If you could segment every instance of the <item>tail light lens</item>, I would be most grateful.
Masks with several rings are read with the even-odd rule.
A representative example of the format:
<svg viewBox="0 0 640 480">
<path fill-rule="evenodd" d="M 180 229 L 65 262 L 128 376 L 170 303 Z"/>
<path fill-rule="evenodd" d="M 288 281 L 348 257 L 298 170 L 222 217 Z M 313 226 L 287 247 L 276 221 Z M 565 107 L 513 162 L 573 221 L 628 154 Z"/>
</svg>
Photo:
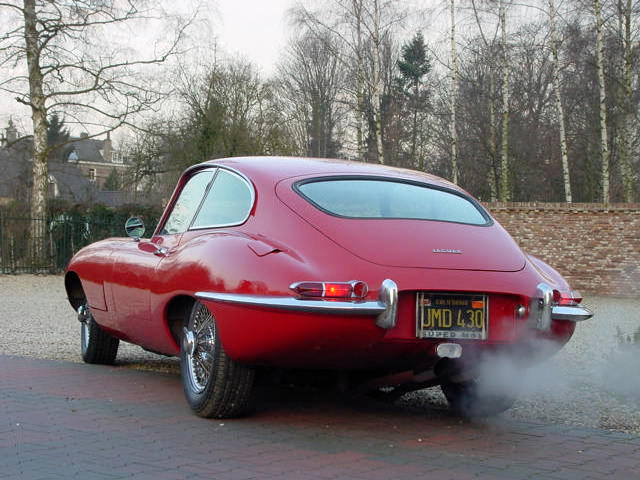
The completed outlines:
<svg viewBox="0 0 640 480">
<path fill-rule="evenodd" d="M 581 294 L 576 291 L 562 292 L 558 290 L 553 290 L 553 299 L 555 304 L 559 306 L 576 306 L 581 302 L 583 298 Z"/>
<path fill-rule="evenodd" d="M 290 288 L 303 298 L 347 298 L 360 299 L 365 298 L 368 292 L 368 285 L 364 282 L 355 280 L 348 282 L 298 282 L 291 285 Z"/>
</svg>

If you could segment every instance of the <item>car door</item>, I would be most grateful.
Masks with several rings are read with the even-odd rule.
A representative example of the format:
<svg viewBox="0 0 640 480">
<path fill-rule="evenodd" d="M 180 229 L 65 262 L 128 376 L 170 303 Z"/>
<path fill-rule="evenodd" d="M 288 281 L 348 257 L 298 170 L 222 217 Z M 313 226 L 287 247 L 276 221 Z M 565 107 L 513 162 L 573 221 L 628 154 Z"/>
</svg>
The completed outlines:
<svg viewBox="0 0 640 480">
<path fill-rule="evenodd" d="M 156 289 L 157 283 L 162 281 L 155 272 L 164 260 L 172 255 L 179 244 L 182 236 L 188 229 L 215 174 L 215 167 L 195 172 L 186 180 L 172 205 L 168 207 L 170 211 L 164 222 L 150 240 L 135 240 L 125 241 L 121 248 L 113 253 L 113 267 L 109 288 L 113 327 L 130 340 L 136 343 L 144 343 L 144 338 L 148 335 L 149 321 L 151 316 L 150 293 Z"/>
</svg>

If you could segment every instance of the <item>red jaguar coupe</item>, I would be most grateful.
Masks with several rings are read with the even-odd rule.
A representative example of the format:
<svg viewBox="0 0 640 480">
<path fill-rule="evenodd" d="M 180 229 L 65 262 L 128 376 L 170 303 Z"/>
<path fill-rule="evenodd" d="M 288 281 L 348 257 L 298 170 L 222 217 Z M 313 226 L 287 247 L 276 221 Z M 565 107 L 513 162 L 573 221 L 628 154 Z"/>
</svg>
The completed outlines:
<svg viewBox="0 0 640 480">
<path fill-rule="evenodd" d="M 251 157 L 209 161 L 189 168 L 182 176 L 153 234 L 146 240 L 141 220 L 132 217 L 125 227 L 130 238 L 111 238 L 89 245 L 73 256 L 64 279 L 68 297 L 81 323 L 81 352 L 87 363 L 114 363 L 120 339 L 164 355 L 180 356 L 184 392 L 191 407 L 200 417 L 234 417 L 247 411 L 257 370 L 282 369 L 333 372 L 342 387 L 360 390 L 392 388 L 398 393 L 439 385 L 453 408 L 467 416 L 494 414 L 509 408 L 516 396 L 481 388 L 493 375 L 482 363 L 498 354 L 522 369 L 561 348 L 572 336 L 576 323 L 592 316 L 561 275 L 540 260 L 523 252 L 486 209 L 461 188 L 441 178 L 415 171 L 355 162 L 301 158 Z"/>
</svg>

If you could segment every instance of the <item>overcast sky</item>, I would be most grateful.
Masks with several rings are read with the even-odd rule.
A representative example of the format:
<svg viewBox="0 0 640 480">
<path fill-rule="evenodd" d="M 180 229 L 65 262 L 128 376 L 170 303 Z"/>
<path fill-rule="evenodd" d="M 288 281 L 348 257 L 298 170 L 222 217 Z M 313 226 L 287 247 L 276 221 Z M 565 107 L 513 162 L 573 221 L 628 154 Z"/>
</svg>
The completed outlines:
<svg viewBox="0 0 640 480">
<path fill-rule="evenodd" d="M 269 76 L 274 73 L 276 64 L 289 38 L 294 32 L 287 16 L 287 11 L 295 4 L 297 0 L 156 0 L 171 14 L 189 15 L 195 5 L 200 5 L 199 21 L 192 26 L 191 42 L 209 50 L 211 45 L 216 45 L 216 52 L 222 57 L 243 57 L 259 67 L 263 76 Z M 446 29 L 448 22 L 446 7 L 442 0 L 401 0 L 408 5 L 432 8 L 428 13 L 419 15 L 413 19 L 414 23 L 406 26 L 405 36 L 413 34 L 417 24 L 422 29 L 429 43 L 440 33 Z M 30 109 L 19 105 L 11 95 L 0 91 L 0 128 L 4 130 L 11 115 L 22 132 L 31 131 Z M 152 42 L 144 42 L 145 34 L 134 28 L 121 39 L 132 48 L 137 50 L 153 47 Z M 0 17 L 0 30 L 8 30 L 13 25 L 3 25 L 5 18 Z M 157 30 L 148 35 L 158 34 Z M 316 0 L 316 5 L 324 0 Z"/>
<path fill-rule="evenodd" d="M 294 5 L 294 0 L 217 0 L 218 9 L 220 14 L 220 20 L 213 24 L 218 26 L 217 32 L 221 48 L 229 55 L 239 54 L 246 57 L 254 63 L 260 65 L 264 74 L 270 75 L 289 34 L 291 33 L 285 16 L 287 9 Z"/>
<path fill-rule="evenodd" d="M 231 57 L 241 56 L 259 66 L 263 75 L 267 76 L 273 73 L 275 64 L 291 31 L 286 20 L 286 11 L 293 5 L 295 0 L 208 0 L 203 3 L 202 15 L 211 23 L 208 29 L 215 38 L 221 54 Z M 30 130 L 30 112 L 28 108 L 18 104 L 10 93 L 0 92 L 0 127 L 3 133 L 11 116 L 21 131 Z M 174 11 L 180 11 L 191 1 L 174 0 Z"/>
</svg>

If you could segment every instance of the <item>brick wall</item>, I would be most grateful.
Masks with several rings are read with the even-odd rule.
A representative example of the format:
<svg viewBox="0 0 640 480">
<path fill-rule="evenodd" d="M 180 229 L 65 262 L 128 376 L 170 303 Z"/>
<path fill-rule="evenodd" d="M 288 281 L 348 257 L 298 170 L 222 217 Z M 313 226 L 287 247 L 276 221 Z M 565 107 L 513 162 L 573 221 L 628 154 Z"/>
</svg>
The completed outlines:
<svg viewBox="0 0 640 480">
<path fill-rule="evenodd" d="M 573 288 L 583 293 L 633 297 L 640 297 L 640 204 L 609 204 L 519 203 L 493 203 L 484 205 L 515 239 L 523 250 L 540 258 L 563 274 Z"/>
</svg>

